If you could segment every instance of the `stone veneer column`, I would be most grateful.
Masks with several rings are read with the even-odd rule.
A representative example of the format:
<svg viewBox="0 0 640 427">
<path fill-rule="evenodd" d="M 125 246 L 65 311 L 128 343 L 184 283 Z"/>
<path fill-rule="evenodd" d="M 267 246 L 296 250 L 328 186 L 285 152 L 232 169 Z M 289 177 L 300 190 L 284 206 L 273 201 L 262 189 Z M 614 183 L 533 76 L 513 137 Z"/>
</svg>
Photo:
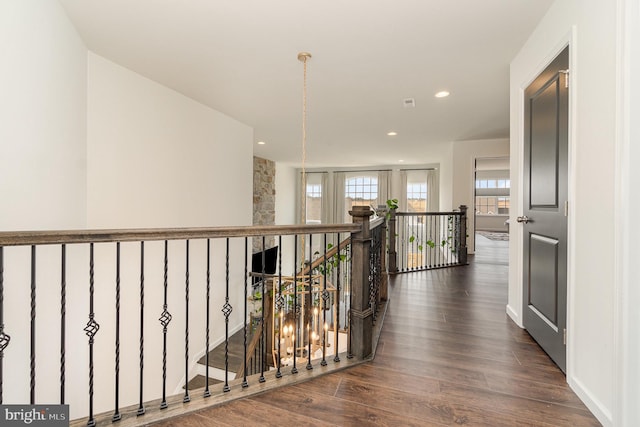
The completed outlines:
<svg viewBox="0 0 640 427">
<path fill-rule="evenodd" d="M 276 171 L 275 162 L 254 156 L 253 159 L 253 225 L 275 225 L 275 177 Z M 258 252 L 262 250 L 262 241 L 258 238 L 254 238 L 253 245 L 253 253 Z M 269 248 L 275 246 L 275 241 L 274 237 L 267 237 L 265 244 L 265 248 Z"/>
</svg>

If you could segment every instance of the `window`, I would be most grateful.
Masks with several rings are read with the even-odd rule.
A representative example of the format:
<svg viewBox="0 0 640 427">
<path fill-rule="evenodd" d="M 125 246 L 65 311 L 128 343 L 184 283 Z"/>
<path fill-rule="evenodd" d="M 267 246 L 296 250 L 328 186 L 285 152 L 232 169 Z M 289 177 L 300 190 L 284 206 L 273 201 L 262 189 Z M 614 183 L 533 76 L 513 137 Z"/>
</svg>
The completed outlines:
<svg viewBox="0 0 640 427">
<path fill-rule="evenodd" d="M 498 179 L 500 180 L 492 179 L 477 179 L 476 182 L 476 189 L 492 189 L 499 188 L 503 189 L 506 188 L 510 188 L 510 179 Z"/>
<path fill-rule="evenodd" d="M 308 174 L 306 177 L 306 216 L 305 214 L 306 224 L 318 224 L 322 222 L 322 178 L 321 174 Z"/>
<path fill-rule="evenodd" d="M 427 182 L 407 182 L 407 212 L 427 212 Z"/>
<path fill-rule="evenodd" d="M 498 179 L 476 179 L 476 198 L 475 202 L 476 208 L 476 214 L 485 215 L 508 215 L 510 204 L 509 192 L 510 186 L 510 179 L 502 178 Z"/>
<path fill-rule="evenodd" d="M 378 204 L 378 178 L 374 175 L 360 175 L 347 177 L 345 181 L 345 213 L 344 222 L 351 222 L 351 218 L 348 212 L 354 206 L 369 206 L 376 207 Z"/>
</svg>

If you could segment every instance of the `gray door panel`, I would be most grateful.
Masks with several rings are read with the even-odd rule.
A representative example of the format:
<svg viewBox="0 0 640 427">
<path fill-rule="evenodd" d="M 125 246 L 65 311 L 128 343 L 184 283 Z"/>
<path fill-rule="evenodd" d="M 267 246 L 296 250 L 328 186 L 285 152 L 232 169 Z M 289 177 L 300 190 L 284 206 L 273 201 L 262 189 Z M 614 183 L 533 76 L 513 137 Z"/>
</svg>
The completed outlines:
<svg viewBox="0 0 640 427">
<path fill-rule="evenodd" d="M 564 72 L 568 67 L 568 47 L 535 79 L 525 92 L 524 177 L 524 200 L 523 213 L 530 221 L 522 224 L 524 231 L 523 323 L 526 329 L 562 370 L 566 370 L 566 347 L 564 341 L 564 332 L 566 327 L 567 277 L 567 220 L 564 203 L 568 200 L 568 93 L 567 76 Z"/>
</svg>

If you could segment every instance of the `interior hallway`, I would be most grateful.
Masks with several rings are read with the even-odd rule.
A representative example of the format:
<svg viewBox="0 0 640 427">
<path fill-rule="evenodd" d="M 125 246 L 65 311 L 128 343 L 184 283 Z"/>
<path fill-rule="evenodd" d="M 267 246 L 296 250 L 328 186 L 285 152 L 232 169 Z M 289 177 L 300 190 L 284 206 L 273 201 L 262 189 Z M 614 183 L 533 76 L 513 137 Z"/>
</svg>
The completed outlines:
<svg viewBox="0 0 640 427">
<path fill-rule="evenodd" d="M 373 361 L 294 386 L 286 387 L 155 425 L 160 426 L 288 426 L 292 425 L 337 426 L 389 425 L 402 426 L 477 425 L 494 426 L 600 426 L 598 422 L 569 388 L 562 373 L 531 338 L 505 315 L 507 296 L 507 242 L 494 241 L 477 236 L 477 255 L 471 257 L 469 266 L 397 275 L 390 280 L 390 300 L 376 355 Z"/>
</svg>

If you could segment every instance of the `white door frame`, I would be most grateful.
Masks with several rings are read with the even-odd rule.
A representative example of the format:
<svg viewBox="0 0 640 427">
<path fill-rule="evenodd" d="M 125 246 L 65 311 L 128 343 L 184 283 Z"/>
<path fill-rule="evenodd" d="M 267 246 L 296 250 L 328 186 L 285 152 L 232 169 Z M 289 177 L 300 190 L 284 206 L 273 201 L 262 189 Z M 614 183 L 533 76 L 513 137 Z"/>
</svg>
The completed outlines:
<svg viewBox="0 0 640 427">
<path fill-rule="evenodd" d="M 640 368 L 637 363 L 640 358 L 640 314 L 637 309 L 637 305 L 640 301 L 640 292 L 635 279 L 637 268 L 636 264 L 640 254 L 637 244 L 640 229 L 636 215 L 640 210 L 640 198 L 637 190 L 640 185 L 640 174 L 637 166 L 640 161 L 640 150 L 634 147 L 640 137 L 640 123 L 631 119 L 640 113 L 640 79 L 637 75 L 640 71 L 640 0 L 618 0 L 617 5 L 618 9 L 617 56 L 617 127 L 616 143 L 615 238 L 616 262 L 615 266 L 614 335 L 614 393 L 613 426 L 635 426 L 640 420 L 640 408 L 637 403 L 640 398 Z"/>
<path fill-rule="evenodd" d="M 510 295 L 507 307 L 507 313 L 517 325 L 523 328 L 522 304 L 523 300 L 523 229 L 516 221 L 516 217 L 523 215 L 524 198 L 523 200 L 524 142 L 524 91 L 534 80 L 562 51 L 565 47 L 569 46 L 569 61 L 570 77 L 568 143 L 568 186 L 569 210 L 567 228 L 567 353 L 566 373 L 568 381 L 572 376 L 573 365 L 572 352 L 574 345 L 570 332 L 573 328 L 574 322 L 573 297 L 575 290 L 575 249 L 574 245 L 575 227 L 575 212 L 571 208 L 576 190 L 575 165 L 576 92 L 575 88 L 578 80 L 578 73 L 576 67 L 576 50 L 577 39 L 575 26 L 567 33 L 547 55 L 537 68 L 531 70 L 528 78 L 519 83 L 518 103 L 517 107 L 518 125 L 516 129 L 512 129 L 517 138 L 517 146 L 511 145 L 511 161 L 512 191 L 514 180 L 516 183 L 517 195 L 511 197 L 514 208 L 510 213 L 510 251 L 510 281 L 517 285 L 509 288 Z"/>
</svg>

